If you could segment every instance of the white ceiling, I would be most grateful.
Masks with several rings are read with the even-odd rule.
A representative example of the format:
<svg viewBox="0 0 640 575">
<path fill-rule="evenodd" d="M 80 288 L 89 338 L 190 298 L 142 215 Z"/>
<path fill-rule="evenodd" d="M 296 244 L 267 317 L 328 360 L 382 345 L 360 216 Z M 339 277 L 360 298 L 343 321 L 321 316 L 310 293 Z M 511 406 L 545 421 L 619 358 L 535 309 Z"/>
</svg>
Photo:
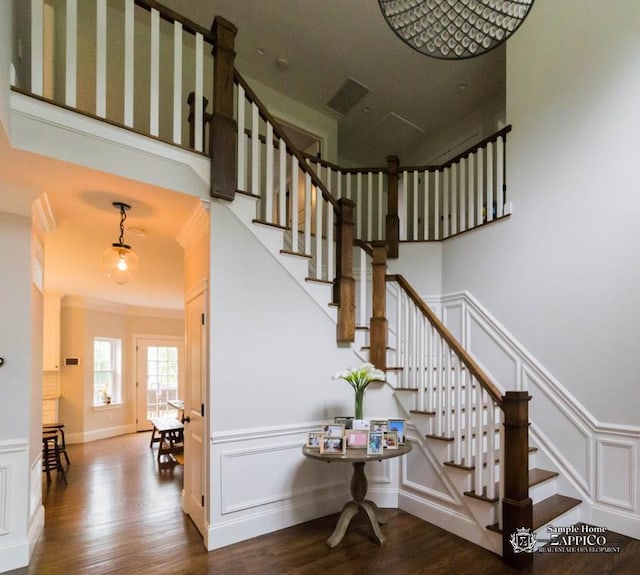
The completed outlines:
<svg viewBox="0 0 640 575">
<path fill-rule="evenodd" d="M 401 42 L 386 25 L 375 0 L 161 0 L 165 5 L 208 28 L 218 13 L 238 26 L 236 63 L 241 72 L 309 106 L 338 118 L 340 159 L 360 165 L 382 165 L 390 152 L 403 158 L 409 144 L 414 147 L 436 138 L 454 123 L 478 110 L 504 92 L 504 49 L 499 49 L 478 58 L 459 62 L 440 61 L 421 55 Z M 46 191 L 57 226 L 46 238 L 45 282 L 47 290 L 128 305 L 178 309 L 183 305 L 182 251 L 175 238 L 199 200 L 141 183 L 13 150 L 0 155 L 0 209 L 16 210 L 12 203 L 19 197 L 31 200 Z M 126 227 L 144 228 L 145 237 L 126 232 L 125 238 L 140 255 L 140 267 L 133 282 L 120 286 L 110 283 L 101 267 L 102 252 L 118 238 L 119 214 L 110 204 L 120 200 L 132 205 Z M 343 118 L 325 106 L 348 77 L 370 88 L 370 93 Z M 282 70 L 274 64 L 279 57 L 288 60 L 288 70 Z"/>
</svg>

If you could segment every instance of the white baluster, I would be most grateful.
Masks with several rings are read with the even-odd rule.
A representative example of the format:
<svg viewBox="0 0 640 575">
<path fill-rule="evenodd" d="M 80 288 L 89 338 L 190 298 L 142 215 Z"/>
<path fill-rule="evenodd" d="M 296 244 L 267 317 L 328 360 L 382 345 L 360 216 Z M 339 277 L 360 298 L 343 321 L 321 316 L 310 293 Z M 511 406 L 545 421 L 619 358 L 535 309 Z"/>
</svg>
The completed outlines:
<svg viewBox="0 0 640 575">
<path fill-rule="evenodd" d="M 470 154 L 468 158 L 467 174 L 468 178 L 468 195 L 467 193 L 468 201 L 468 220 L 470 228 L 476 226 L 475 213 L 475 197 L 476 193 L 475 186 L 475 171 L 474 171 L 476 156 L 475 154 Z"/>
<path fill-rule="evenodd" d="M 495 430 L 499 429 L 497 420 L 496 407 L 490 397 L 488 397 L 489 407 L 488 406 L 487 437 L 487 455 L 488 461 L 495 461 L 496 457 L 496 451 L 495 447 L 496 435 Z M 498 475 L 496 473 L 496 465 L 491 465 L 487 464 L 487 498 L 494 498 L 496 495 L 496 490 L 495 488 Z"/>
<path fill-rule="evenodd" d="M 278 197 L 279 201 L 278 216 L 278 224 L 282 226 L 287 226 L 286 215 L 286 203 L 287 199 L 286 190 L 286 164 L 287 160 L 286 145 L 283 139 L 281 137 L 279 143 L 279 192 Z"/>
<path fill-rule="evenodd" d="M 402 335 L 402 328 L 403 324 L 402 319 L 403 317 L 402 300 L 403 293 L 398 283 L 396 285 L 397 290 L 396 307 L 396 367 L 400 367 L 403 365 L 404 347 L 404 341 Z M 403 375 L 401 371 L 398 379 L 402 379 Z"/>
<path fill-rule="evenodd" d="M 450 234 L 450 168 L 445 168 L 443 172 L 443 238 L 447 238 Z"/>
<path fill-rule="evenodd" d="M 329 204 L 327 206 L 327 276 L 326 280 L 331 280 L 335 277 L 334 266 L 334 210 L 333 205 Z"/>
<path fill-rule="evenodd" d="M 359 313 L 359 326 L 365 326 L 369 325 L 367 314 L 367 255 L 364 249 L 358 247 L 359 251 L 360 280 L 359 293 L 360 300 Z"/>
<path fill-rule="evenodd" d="M 458 215 L 457 211 L 458 207 L 458 164 L 453 164 L 451 168 L 451 188 L 450 192 L 451 196 L 451 234 L 453 235 L 457 233 L 458 229 Z"/>
<path fill-rule="evenodd" d="M 487 144 L 486 153 L 487 153 L 486 162 L 487 170 L 486 174 L 487 210 L 487 222 L 492 221 L 494 217 L 493 205 L 494 201 L 494 183 L 493 172 L 494 174 L 493 150 L 494 144 L 491 142 Z"/>
<path fill-rule="evenodd" d="M 243 87 L 238 84 L 237 93 L 237 153 L 237 186 L 239 191 L 247 191 L 246 183 L 247 164 L 245 137 L 245 91 Z"/>
<path fill-rule="evenodd" d="M 465 379 L 464 383 L 465 387 L 465 442 L 464 457 L 466 466 L 470 466 L 473 456 L 473 446 L 472 435 L 474 407 L 473 400 L 473 378 L 470 374 L 465 372 Z M 481 410 L 481 406 L 477 406 L 477 410 Z M 481 414 L 481 411 L 476 412 Z"/>
<path fill-rule="evenodd" d="M 434 359 L 434 327 L 428 322 L 426 326 L 427 342 L 427 360 L 426 364 L 427 368 L 426 373 L 426 382 L 427 396 L 426 411 L 434 411 L 434 393 L 433 389 L 435 384 L 434 377 L 434 371 L 433 367 Z"/>
<path fill-rule="evenodd" d="M 454 462 L 461 465 L 463 453 L 463 443 L 462 439 L 463 431 L 463 400 L 462 402 L 463 392 L 462 388 L 464 376 L 460 361 L 457 355 L 453 358 L 453 388 L 454 397 L 453 428 L 455 441 L 454 444 Z"/>
<path fill-rule="evenodd" d="M 128 127 L 133 127 L 134 99 L 134 0 L 125 0 L 125 28 L 124 51 L 124 124 Z"/>
<path fill-rule="evenodd" d="M 414 170 L 413 175 L 412 190 L 413 200 L 412 204 L 413 216 L 413 231 L 412 236 L 413 240 L 419 240 L 419 194 L 418 196 L 419 188 L 419 172 L 416 170 Z"/>
<path fill-rule="evenodd" d="M 411 302 L 407 295 L 405 298 L 403 327 L 403 335 L 405 344 L 404 347 L 404 361 L 403 365 L 404 387 L 409 387 L 410 379 L 410 371 L 411 359 L 410 355 L 411 351 L 410 330 L 410 316 L 411 310 L 410 308 Z"/>
<path fill-rule="evenodd" d="M 173 47 L 174 51 L 173 58 L 174 73 L 173 84 L 173 142 L 177 144 L 182 144 L 182 110 L 183 106 L 182 95 L 182 60 L 183 28 L 181 22 L 174 21 L 174 40 Z M 238 147 L 242 146 L 243 143 L 242 132 L 238 131 Z M 244 113 L 244 89 L 242 92 L 242 105 Z M 238 110 L 240 110 L 240 98 L 238 95 Z M 240 88 L 238 85 L 238 93 Z M 237 189 L 245 189 L 240 187 Z M 237 169 L 240 170 L 240 165 Z"/>
<path fill-rule="evenodd" d="M 265 170 L 265 211 L 266 221 L 270 223 L 274 223 L 273 208 L 273 198 L 274 190 L 273 185 L 274 173 L 274 156 L 273 133 L 273 127 L 270 122 L 266 122 L 266 141 L 265 145 L 266 149 Z"/>
<path fill-rule="evenodd" d="M 44 28 L 44 4 L 43 0 L 31 0 L 31 28 L 30 32 L 31 36 L 31 92 L 36 95 L 40 96 L 44 96 L 44 36 L 43 32 Z M 47 56 L 53 58 L 52 54 Z"/>
<path fill-rule="evenodd" d="M 484 178 L 483 174 L 484 170 L 483 153 L 483 149 L 481 148 L 477 150 L 476 167 L 476 183 L 477 181 L 476 196 L 477 207 L 476 216 L 476 221 L 477 225 L 481 225 L 484 221 L 483 205 L 484 201 Z"/>
<path fill-rule="evenodd" d="M 459 231 L 464 231 L 467 229 L 466 218 L 466 185 L 467 181 L 466 174 L 467 162 L 466 158 L 462 158 L 460 162 L 459 187 L 460 218 L 459 227 Z"/>
<path fill-rule="evenodd" d="M 427 369 L 426 360 L 427 338 L 426 334 L 427 328 L 427 323 L 424 315 L 420 314 L 418 318 L 419 320 L 419 331 L 418 335 L 419 343 L 418 349 L 419 353 L 418 370 L 419 368 L 419 396 L 420 400 L 419 409 L 424 412 L 425 409 L 425 404 L 427 389 L 426 390 L 427 380 Z"/>
<path fill-rule="evenodd" d="M 373 172 L 367 172 L 367 207 L 366 205 L 367 212 L 367 233 L 366 238 L 368 242 L 374 239 L 373 234 Z"/>
<path fill-rule="evenodd" d="M 299 191 L 299 171 L 298 160 L 296 156 L 292 154 L 291 167 L 291 189 L 290 193 L 291 201 L 291 222 L 292 244 L 292 252 L 296 253 L 299 252 L 299 221 L 298 207 Z"/>
<path fill-rule="evenodd" d="M 311 180 L 309 172 L 304 172 L 304 183 L 305 181 L 304 190 L 304 253 L 311 254 L 311 214 L 312 216 L 311 207 L 312 204 L 311 199 Z"/>
<path fill-rule="evenodd" d="M 362 173 L 358 172 L 356 176 L 356 223 L 355 234 L 357 239 L 363 238 L 363 221 L 362 223 L 363 208 L 364 208 L 362 200 Z"/>
<path fill-rule="evenodd" d="M 346 173 L 346 196 L 348 199 L 352 199 L 352 180 L 353 174 L 349 173 Z"/>
<path fill-rule="evenodd" d="M 436 413 L 435 422 L 436 422 L 434 434 L 441 437 L 443 433 L 443 411 L 444 407 L 443 402 L 443 354 L 443 341 L 441 336 L 439 333 L 436 338 L 435 355 L 434 367 L 435 371 L 435 409 Z"/>
<path fill-rule="evenodd" d="M 423 173 L 424 183 L 424 200 L 423 213 L 424 229 L 423 240 L 429 240 L 430 213 L 429 207 L 430 193 L 429 171 L 425 170 Z"/>
<path fill-rule="evenodd" d="M 150 71 L 150 129 L 150 134 L 157 137 L 159 133 L 159 66 L 160 44 L 160 15 L 157 9 L 152 8 L 150 13 L 151 17 Z"/>
<path fill-rule="evenodd" d="M 384 172 L 378 172 L 378 227 L 376 237 L 376 239 L 381 240 L 385 239 L 385 207 L 383 186 L 384 182 Z"/>
<path fill-rule="evenodd" d="M 107 35 L 107 0 L 97 0 L 96 5 L 96 115 L 103 118 L 106 116 L 106 89 Z"/>
<path fill-rule="evenodd" d="M 445 407 L 444 422 L 444 435 L 447 437 L 452 437 L 452 415 L 453 407 L 452 403 L 453 395 L 453 380 L 452 376 L 453 372 L 452 359 L 452 352 L 447 343 L 446 345 L 445 368 L 446 369 L 445 378 L 445 398 L 444 403 Z"/>
<path fill-rule="evenodd" d="M 257 104 L 252 101 L 251 108 L 251 189 L 251 193 L 256 196 L 261 196 L 260 175 L 260 150 L 259 127 L 259 110 Z"/>
<path fill-rule="evenodd" d="M 323 214 L 324 200 L 320 188 L 316 187 L 315 190 L 316 205 L 315 246 L 316 269 L 316 273 L 315 277 L 318 279 L 323 279 Z"/>
<path fill-rule="evenodd" d="M 483 470 L 483 458 L 487 457 L 486 467 L 493 466 L 495 462 L 488 459 L 488 455 L 484 453 L 483 446 L 483 422 L 481 406 L 484 404 L 484 389 L 478 384 L 476 397 L 477 403 L 476 408 L 476 414 L 474 430 L 475 435 L 474 439 L 476 458 L 474 474 L 474 489 L 475 495 L 483 496 L 484 478 L 487 474 Z"/>
<path fill-rule="evenodd" d="M 502 217 L 504 214 L 504 202 L 505 204 L 504 195 L 504 137 L 499 137 L 496 143 L 496 175 L 497 217 Z"/>
<path fill-rule="evenodd" d="M 204 115 L 203 104 L 203 76 L 204 42 L 202 34 L 196 32 L 195 39 L 195 116 L 194 120 L 195 124 L 195 151 L 203 151 L 203 119 Z"/>
<path fill-rule="evenodd" d="M 66 55 L 65 78 L 65 104 L 70 107 L 76 108 L 77 80 L 77 0 L 66 0 Z"/>
<path fill-rule="evenodd" d="M 398 206 L 399 228 L 399 236 L 400 240 L 407 240 L 408 238 L 407 204 L 407 185 L 406 183 L 407 173 L 402 171 L 402 175 L 398 180 Z"/>
<path fill-rule="evenodd" d="M 337 190 L 336 199 L 339 199 L 343 197 L 342 193 L 343 189 L 342 183 L 343 177 L 343 175 L 341 171 L 336 171 L 337 179 Z"/>
<path fill-rule="evenodd" d="M 434 174 L 434 235 L 433 239 L 436 240 L 442 239 L 440 233 L 440 222 L 441 218 L 440 203 L 441 177 L 442 174 L 440 170 L 436 170 Z"/>
</svg>

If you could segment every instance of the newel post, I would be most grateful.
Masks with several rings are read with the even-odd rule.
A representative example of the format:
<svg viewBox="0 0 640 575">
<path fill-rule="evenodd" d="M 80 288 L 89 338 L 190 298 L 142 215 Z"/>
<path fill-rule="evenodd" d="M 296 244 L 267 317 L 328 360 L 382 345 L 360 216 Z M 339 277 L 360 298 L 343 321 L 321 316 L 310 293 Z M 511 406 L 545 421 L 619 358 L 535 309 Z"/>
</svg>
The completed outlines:
<svg viewBox="0 0 640 575">
<path fill-rule="evenodd" d="M 337 341 L 345 343 L 355 341 L 355 280 L 353 276 L 354 211 L 355 204 L 351 199 L 341 198 L 338 202 L 336 250 L 336 277 L 334 283 L 334 291 L 333 295 L 334 303 L 338 305 Z"/>
<path fill-rule="evenodd" d="M 387 257 L 390 259 L 397 259 L 399 250 L 399 221 L 398 212 L 399 194 L 398 190 L 399 178 L 399 160 L 397 156 L 387 156 L 387 163 L 388 192 L 387 201 L 386 230 L 386 235 L 385 235 L 388 246 Z"/>
<path fill-rule="evenodd" d="M 515 553 L 510 541 L 511 536 L 520 528 L 532 529 L 532 501 L 529 495 L 529 483 L 528 478 L 529 460 L 528 429 L 529 425 L 528 410 L 528 403 L 531 398 L 526 391 L 509 391 L 503 397 L 504 419 L 505 432 L 504 437 L 504 495 L 502 506 L 503 560 L 510 565 L 520 568 L 532 563 L 534 553 L 524 552 Z"/>
<path fill-rule="evenodd" d="M 238 30 L 232 23 L 217 15 L 212 26 L 215 43 L 212 52 L 214 56 L 214 70 L 213 107 L 210 132 L 211 174 L 211 196 L 233 201 L 237 185 L 236 155 L 237 149 L 237 125 L 233 116 L 234 104 L 235 36 Z"/>
<path fill-rule="evenodd" d="M 386 370 L 387 344 L 388 323 L 386 317 L 386 281 L 387 259 L 387 241 L 375 241 L 371 243 L 373 248 L 372 269 L 372 316 L 370 322 L 370 343 L 369 360 L 377 369 Z"/>
</svg>

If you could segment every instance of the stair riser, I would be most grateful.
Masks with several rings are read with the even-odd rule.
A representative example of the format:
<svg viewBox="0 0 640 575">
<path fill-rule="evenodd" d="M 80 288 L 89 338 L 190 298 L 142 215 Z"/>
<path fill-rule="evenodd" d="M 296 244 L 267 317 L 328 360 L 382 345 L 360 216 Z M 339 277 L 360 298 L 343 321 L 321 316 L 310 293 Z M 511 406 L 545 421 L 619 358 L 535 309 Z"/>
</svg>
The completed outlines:
<svg viewBox="0 0 640 575">
<path fill-rule="evenodd" d="M 553 478 L 548 480 L 534 486 L 530 487 L 529 491 L 529 495 L 532 500 L 534 504 L 539 502 L 552 496 L 558 493 L 557 478 Z"/>
</svg>

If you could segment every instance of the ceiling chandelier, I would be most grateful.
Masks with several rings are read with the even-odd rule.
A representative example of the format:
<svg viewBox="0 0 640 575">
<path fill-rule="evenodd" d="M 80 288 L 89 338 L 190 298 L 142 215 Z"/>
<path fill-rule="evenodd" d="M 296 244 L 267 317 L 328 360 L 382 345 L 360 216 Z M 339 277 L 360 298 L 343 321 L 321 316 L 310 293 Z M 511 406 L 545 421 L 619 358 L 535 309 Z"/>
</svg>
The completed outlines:
<svg viewBox="0 0 640 575">
<path fill-rule="evenodd" d="M 132 277 L 132 273 L 136 267 L 138 262 L 138 257 L 133 251 L 130 245 L 124 244 L 124 223 L 127 217 L 126 212 L 131 209 L 131 206 L 122 202 L 113 202 L 112 204 L 120 213 L 120 222 L 119 227 L 120 233 L 118 241 L 104 251 L 103 260 L 107 276 L 118 284 L 124 284 Z"/>
<path fill-rule="evenodd" d="M 378 0 L 380 8 L 388 25 L 405 43 L 425 55 L 448 60 L 456 60 L 465 59 L 481 55 L 495 48 L 507 40 L 520 26 L 528 14 L 535 0 Z"/>
</svg>

